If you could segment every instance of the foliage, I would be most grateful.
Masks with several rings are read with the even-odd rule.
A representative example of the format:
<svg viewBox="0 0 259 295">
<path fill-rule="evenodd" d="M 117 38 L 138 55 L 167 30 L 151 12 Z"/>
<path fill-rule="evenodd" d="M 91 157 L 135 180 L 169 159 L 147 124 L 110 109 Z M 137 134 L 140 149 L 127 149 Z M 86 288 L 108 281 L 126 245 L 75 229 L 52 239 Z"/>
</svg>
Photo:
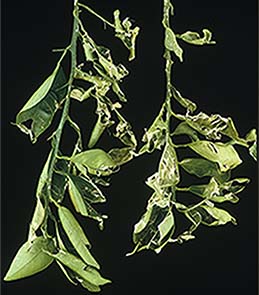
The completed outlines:
<svg viewBox="0 0 259 295">
<path fill-rule="evenodd" d="M 143 154 L 162 151 L 157 171 L 147 179 L 146 183 L 152 191 L 146 210 L 134 228 L 133 237 L 135 248 L 131 254 L 147 248 L 159 253 L 166 244 L 176 242 L 181 243 L 195 238 L 194 232 L 200 225 L 211 226 L 225 225 L 230 222 L 236 224 L 236 219 L 220 205 L 226 202 L 238 203 L 238 195 L 249 182 L 248 178 L 231 178 L 231 172 L 243 162 L 234 146 L 239 145 L 246 147 L 253 158 L 257 159 L 256 129 L 252 129 L 244 138 L 240 137 L 231 118 L 225 118 L 218 114 L 209 115 L 203 112 L 196 112 L 197 106 L 193 101 L 184 97 L 172 82 L 172 67 L 177 60 L 184 62 L 184 52 L 182 44 L 186 43 L 199 46 L 216 44 L 209 29 L 202 29 L 203 36 L 196 32 L 188 31 L 177 35 L 170 24 L 170 16 L 174 16 L 174 9 L 170 0 L 164 0 L 164 6 L 162 23 L 164 30 L 164 51 L 166 82 L 166 92 L 165 99 L 158 115 L 143 136 L 144 145 L 138 150 L 137 141 L 130 124 L 121 113 L 122 104 L 128 100 L 121 87 L 121 82 L 129 73 L 123 64 L 115 64 L 110 50 L 94 41 L 86 29 L 81 17 L 81 9 L 88 11 L 113 28 L 115 37 L 122 41 L 129 51 L 129 60 L 134 60 L 136 38 L 139 32 L 139 27 L 132 28 L 132 23 L 128 17 L 122 20 L 118 10 L 114 11 L 114 23 L 109 22 L 85 5 L 75 0 L 73 13 L 74 21 L 71 42 L 64 50 L 52 73 L 31 97 L 16 117 L 16 124 L 35 143 L 51 124 L 56 113 L 61 112 L 60 122 L 51 137 L 51 148 L 41 173 L 36 192 L 36 205 L 29 228 L 28 238 L 18 251 L 5 277 L 6 281 L 16 280 L 41 272 L 55 261 L 71 283 L 78 284 L 92 292 L 100 292 L 102 286 L 112 281 L 101 276 L 101 266 L 92 253 L 91 244 L 71 209 L 63 205 L 68 196 L 75 211 L 85 217 L 95 220 L 102 231 L 106 217 L 95 209 L 95 204 L 106 202 L 106 198 L 98 186 L 107 184 L 107 178 L 118 171 L 122 165 Z M 80 128 L 70 115 L 70 106 L 74 99 L 82 103 L 91 99 L 95 99 L 97 119 L 85 150 Z M 61 139 L 65 126 L 72 128 L 77 135 L 71 155 L 64 155 L 61 149 Z M 101 136 L 108 131 L 120 144 L 108 151 L 95 147 Z M 207 179 L 207 183 L 191 184 L 185 188 L 181 186 L 183 171 L 195 176 Z M 176 211 L 190 221 L 190 227 L 176 235 Z M 197 203 L 184 203 L 181 197 L 181 192 L 186 192 L 197 197 Z M 71 72 L 67 77 L 61 65 L 70 53 Z M 195 153 L 197 157 L 189 157 L 179 160 L 183 148 Z M 187 143 L 176 143 L 176 138 L 183 135 L 188 138 Z M 177 103 L 185 110 L 183 114 L 178 113 L 173 109 Z M 84 63 L 79 62 L 78 44 L 84 55 Z M 172 122 L 179 122 L 173 131 Z M 78 86 L 78 81 L 88 86 Z"/>
</svg>

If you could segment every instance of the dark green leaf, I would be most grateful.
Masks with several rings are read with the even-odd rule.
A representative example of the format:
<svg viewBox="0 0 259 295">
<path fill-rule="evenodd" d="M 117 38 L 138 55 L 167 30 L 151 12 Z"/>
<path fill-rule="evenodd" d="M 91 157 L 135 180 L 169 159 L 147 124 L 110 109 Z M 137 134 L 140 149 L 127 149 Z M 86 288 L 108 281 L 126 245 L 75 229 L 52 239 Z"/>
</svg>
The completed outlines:
<svg viewBox="0 0 259 295">
<path fill-rule="evenodd" d="M 62 69 L 59 64 L 58 65 L 52 74 L 45 81 L 29 100 L 18 114 L 16 118 L 16 123 L 19 128 L 27 134 L 29 134 L 31 139 L 33 143 L 37 141 L 37 139 L 50 125 L 55 114 L 66 95 L 67 89 L 65 86 L 66 82 L 66 78 L 64 73 Z M 31 127 L 28 129 L 24 123 L 30 120 L 32 120 Z"/>
<path fill-rule="evenodd" d="M 42 237 L 36 237 L 33 241 L 24 243 L 18 251 L 4 279 L 6 281 L 10 281 L 19 279 L 27 277 L 37 273 L 43 270 L 49 266 L 53 262 L 53 258 L 46 254 L 43 250 L 48 250 L 53 249 L 52 240 L 47 240 Z"/>
<path fill-rule="evenodd" d="M 194 141 L 199 140 L 199 138 L 196 131 L 189 126 L 186 122 L 181 122 L 176 128 L 173 133 L 172 135 L 174 136 L 175 135 L 187 135 Z"/>
</svg>

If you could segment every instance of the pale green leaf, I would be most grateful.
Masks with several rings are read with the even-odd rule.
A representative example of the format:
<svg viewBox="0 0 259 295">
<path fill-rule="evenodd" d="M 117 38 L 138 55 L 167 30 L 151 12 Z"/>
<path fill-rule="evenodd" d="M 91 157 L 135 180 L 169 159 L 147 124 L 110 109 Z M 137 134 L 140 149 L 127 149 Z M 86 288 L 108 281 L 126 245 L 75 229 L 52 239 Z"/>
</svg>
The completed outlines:
<svg viewBox="0 0 259 295">
<path fill-rule="evenodd" d="M 136 39 L 139 33 L 139 27 L 131 28 L 132 27 L 132 23 L 130 22 L 129 18 L 125 18 L 122 22 L 120 19 L 120 11 L 115 9 L 114 14 L 115 36 L 119 38 L 129 50 L 130 51 L 129 60 L 130 61 L 134 59 L 135 57 L 135 47 Z"/>
<path fill-rule="evenodd" d="M 47 240 L 42 237 L 36 237 L 33 241 L 24 243 L 16 254 L 6 275 L 4 278 L 5 281 L 10 281 L 24 278 L 32 275 L 38 273 L 46 268 L 53 262 L 53 258 L 43 251 L 46 250 L 52 249 L 53 245 L 52 244 L 52 240 Z"/>
<path fill-rule="evenodd" d="M 40 227 L 42 224 L 44 220 L 45 214 L 45 210 L 41 201 L 39 197 L 37 197 L 37 201 L 33 215 L 32 220 L 30 224 L 29 229 L 28 241 L 32 242 L 31 241 L 36 238 L 36 232 Z"/>
<path fill-rule="evenodd" d="M 197 176 L 201 178 L 207 176 L 214 177 L 217 181 L 222 182 L 227 181 L 230 177 L 230 171 L 229 171 L 222 173 L 215 162 L 212 162 L 202 158 L 190 158 L 182 160 L 179 164 L 183 169 L 189 173 Z"/>
<path fill-rule="evenodd" d="M 203 157 L 209 160 L 218 164 L 221 172 L 226 172 L 231 169 L 233 169 L 242 163 L 242 161 L 239 156 L 237 152 L 232 145 L 218 142 L 216 143 L 209 142 L 209 141 L 202 140 L 200 141 L 193 142 L 187 145 L 197 153 Z"/>
<path fill-rule="evenodd" d="M 164 44 L 166 48 L 167 49 L 174 52 L 177 57 L 178 57 L 181 62 L 183 62 L 183 51 L 181 47 L 179 45 L 177 41 L 176 36 L 172 29 L 168 27 L 166 27 L 165 30 L 165 37 Z"/>
<path fill-rule="evenodd" d="M 172 87 L 173 93 L 173 97 L 185 108 L 190 112 L 192 113 L 193 112 L 197 109 L 197 105 L 189 99 L 188 98 L 184 98 L 178 90 L 173 86 Z"/>
<path fill-rule="evenodd" d="M 78 154 L 72 157 L 71 160 L 79 169 L 79 171 L 83 167 L 87 168 L 88 172 L 95 175 L 109 175 L 115 172 L 117 168 L 116 164 L 111 157 L 111 156 L 104 151 L 100 149 L 91 149 L 93 150 L 88 150 Z"/>
<path fill-rule="evenodd" d="M 211 40 L 212 38 L 212 34 L 208 29 L 204 29 L 202 30 L 203 34 L 203 37 L 200 36 L 199 33 L 190 31 L 188 31 L 180 35 L 177 35 L 177 37 L 188 43 L 195 45 L 200 45 L 215 44 L 216 42 Z"/>
</svg>

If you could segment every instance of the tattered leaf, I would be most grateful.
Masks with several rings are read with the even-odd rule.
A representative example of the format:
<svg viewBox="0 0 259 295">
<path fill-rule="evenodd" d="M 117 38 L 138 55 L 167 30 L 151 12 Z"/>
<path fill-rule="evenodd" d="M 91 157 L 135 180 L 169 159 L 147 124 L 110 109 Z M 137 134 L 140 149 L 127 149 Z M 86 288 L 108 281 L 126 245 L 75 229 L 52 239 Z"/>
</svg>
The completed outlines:
<svg viewBox="0 0 259 295">
<path fill-rule="evenodd" d="M 123 118 L 121 117 L 119 117 L 120 120 L 116 127 L 116 133 L 113 135 L 116 137 L 124 144 L 127 146 L 131 147 L 132 149 L 136 147 L 137 145 L 137 141 L 132 129 L 131 125 Z"/>
<path fill-rule="evenodd" d="M 53 72 L 45 81 L 40 87 L 32 96 L 22 109 L 16 116 L 16 123 L 19 128 L 27 134 L 29 134 L 32 142 L 35 143 L 40 135 L 48 128 L 51 123 L 54 116 L 66 94 L 67 89 L 65 86 L 66 82 L 66 78 L 63 70 L 58 63 L 58 65 Z M 32 120 L 30 129 L 23 124 L 28 121 Z"/>
<path fill-rule="evenodd" d="M 81 227 L 73 215 L 66 207 L 61 206 L 58 208 L 58 212 L 61 223 L 68 237 L 68 238 L 80 256 L 84 261 L 87 265 L 90 265 L 98 269 L 100 268 L 99 264 L 97 262 L 91 254 L 87 247 L 87 246 L 91 246 Z"/>
<path fill-rule="evenodd" d="M 53 262 L 53 258 L 46 254 L 43 250 L 48 250 L 53 249 L 52 240 L 48 240 L 42 237 L 36 237 L 33 241 L 24 243 L 16 254 L 6 275 L 4 278 L 5 281 L 10 281 L 24 278 L 30 276 L 39 272 L 43 270 L 49 266 Z"/>
<path fill-rule="evenodd" d="M 127 147 L 123 148 L 115 148 L 111 149 L 108 153 L 116 164 L 116 165 L 120 166 L 132 160 L 134 156 L 132 152 L 132 148 L 130 147 Z"/>
<path fill-rule="evenodd" d="M 232 145 L 218 142 L 216 143 L 209 142 L 209 141 L 202 140 L 200 141 L 193 142 L 187 145 L 197 153 L 210 161 L 218 163 L 221 172 L 226 172 L 231 169 L 233 169 L 242 163 L 242 161 L 239 156 L 237 152 Z"/>
<path fill-rule="evenodd" d="M 135 57 L 135 47 L 136 39 L 138 35 L 140 28 L 138 27 L 131 29 L 132 25 L 132 24 L 129 19 L 130 18 L 125 18 L 121 23 L 120 16 L 120 11 L 115 9 L 114 14 L 114 18 L 115 32 L 115 36 L 119 38 L 129 50 L 130 51 L 129 60 L 130 61 L 134 59 Z"/>
</svg>

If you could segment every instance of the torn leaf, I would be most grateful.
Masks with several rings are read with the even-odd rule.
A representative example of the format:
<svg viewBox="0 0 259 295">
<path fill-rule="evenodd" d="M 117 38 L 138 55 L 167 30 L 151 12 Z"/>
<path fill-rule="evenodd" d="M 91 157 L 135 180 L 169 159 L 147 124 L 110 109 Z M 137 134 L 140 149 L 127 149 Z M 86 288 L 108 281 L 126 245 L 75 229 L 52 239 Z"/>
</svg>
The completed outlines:
<svg viewBox="0 0 259 295">
<path fill-rule="evenodd" d="M 130 51 L 129 60 L 130 61 L 134 59 L 135 57 L 135 47 L 136 39 L 139 33 L 140 29 L 139 27 L 132 28 L 132 24 L 129 19 L 130 18 L 125 18 L 122 22 L 120 19 L 120 11 L 115 9 L 114 14 L 115 35 L 115 36 L 121 40 L 129 51 Z"/>
</svg>

